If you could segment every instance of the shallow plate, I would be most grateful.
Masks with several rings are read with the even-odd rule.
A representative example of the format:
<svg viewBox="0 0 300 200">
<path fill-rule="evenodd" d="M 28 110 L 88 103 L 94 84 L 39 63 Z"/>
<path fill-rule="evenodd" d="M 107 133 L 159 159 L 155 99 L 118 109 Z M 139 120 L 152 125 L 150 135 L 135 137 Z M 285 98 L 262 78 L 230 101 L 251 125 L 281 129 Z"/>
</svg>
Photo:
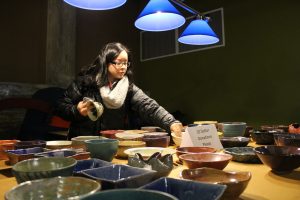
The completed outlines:
<svg viewBox="0 0 300 200">
<path fill-rule="evenodd" d="M 163 155 L 161 156 L 168 154 L 173 154 L 177 152 L 175 151 L 177 150 L 168 148 L 152 147 L 143 147 L 139 148 L 131 148 L 124 151 L 124 153 L 128 155 L 129 156 L 133 156 L 137 153 L 139 153 L 144 157 L 142 158 L 147 158 L 154 154 L 154 153 L 159 152 Z"/>
</svg>

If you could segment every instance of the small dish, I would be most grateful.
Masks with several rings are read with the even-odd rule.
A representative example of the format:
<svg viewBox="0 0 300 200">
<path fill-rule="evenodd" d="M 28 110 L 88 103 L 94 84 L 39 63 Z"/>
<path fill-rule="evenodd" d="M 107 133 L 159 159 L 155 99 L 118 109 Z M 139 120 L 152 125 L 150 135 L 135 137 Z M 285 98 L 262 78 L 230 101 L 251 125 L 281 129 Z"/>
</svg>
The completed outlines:
<svg viewBox="0 0 300 200">
<path fill-rule="evenodd" d="M 221 143 L 224 148 L 233 147 L 243 147 L 247 146 L 250 140 L 250 138 L 244 137 L 221 137 L 220 139 Z"/>
<path fill-rule="evenodd" d="M 201 200 L 215 200 L 220 199 L 226 188 L 226 187 L 227 186 L 223 185 L 204 183 L 194 181 L 179 179 L 170 178 L 166 177 L 163 177 L 159 179 L 140 187 L 140 189 L 154 190 L 163 192 L 168 193 L 175 196 L 176 197 L 180 200 L 183 200 L 200 199 L 201 196 Z"/>
<path fill-rule="evenodd" d="M 72 141 L 63 140 L 60 140 L 56 141 L 47 141 L 46 144 L 46 148 L 51 149 L 57 149 L 70 148 L 72 144 Z"/>
<path fill-rule="evenodd" d="M 232 160 L 237 162 L 250 163 L 261 163 L 260 159 L 258 157 L 255 152 L 253 147 L 232 147 L 230 148 L 226 148 L 225 147 L 224 152 L 233 156 Z"/>
<path fill-rule="evenodd" d="M 42 179 L 31 181 L 24 182 L 13 188 L 9 191 L 5 193 L 5 200 L 14 200 L 35 199 L 80 199 L 84 197 L 92 194 L 100 190 L 101 186 L 99 183 L 93 180 L 81 177 L 73 177 L 58 177 Z"/>
<path fill-rule="evenodd" d="M 144 159 L 146 159 L 153 155 L 154 153 L 159 152 L 163 156 L 167 154 L 172 154 L 176 153 L 176 150 L 174 149 L 158 147 L 142 147 L 140 148 L 133 148 L 125 150 L 124 153 L 128 155 L 129 156 L 133 156 L 137 153 L 141 154 Z"/>
<path fill-rule="evenodd" d="M 9 159 L 10 166 L 11 165 L 13 165 L 21 161 L 29 159 L 34 158 L 36 153 L 39 153 L 44 152 L 44 149 L 40 147 L 35 147 L 33 148 L 22 149 L 12 150 L 7 150 L 6 152 Z"/>
<path fill-rule="evenodd" d="M 183 164 L 187 166 L 187 167 L 191 169 L 203 167 L 209 167 L 222 170 L 223 169 L 226 167 L 232 158 L 232 156 L 228 154 L 218 153 L 197 153 L 193 154 L 184 154 L 179 156 L 179 159 L 182 160 Z"/>
<path fill-rule="evenodd" d="M 84 176 L 100 181 L 102 185 L 103 190 L 107 189 L 126 188 L 134 188 L 139 187 L 151 181 L 156 172 L 156 171 L 138 168 L 124 165 L 110 165 L 112 166 L 107 166 L 99 168 L 89 169 L 91 170 L 85 170 L 81 172 Z"/>
<path fill-rule="evenodd" d="M 184 169 L 181 174 L 182 178 L 201 182 L 217 184 L 226 185 L 227 187 L 222 197 L 222 199 L 230 200 L 235 199 L 237 199 L 243 192 L 246 188 L 251 178 L 251 173 L 249 172 L 229 172 L 216 169 L 208 168 L 203 167 L 205 168 L 191 169 Z"/>
</svg>

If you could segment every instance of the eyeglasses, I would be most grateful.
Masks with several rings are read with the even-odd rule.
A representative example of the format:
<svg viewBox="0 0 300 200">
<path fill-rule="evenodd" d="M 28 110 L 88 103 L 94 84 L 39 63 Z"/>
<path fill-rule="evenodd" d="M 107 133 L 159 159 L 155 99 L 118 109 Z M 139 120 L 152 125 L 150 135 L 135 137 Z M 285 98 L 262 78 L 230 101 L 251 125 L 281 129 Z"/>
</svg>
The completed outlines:
<svg viewBox="0 0 300 200">
<path fill-rule="evenodd" d="M 123 65 L 128 68 L 128 66 L 129 68 L 131 63 L 129 62 L 113 62 L 115 61 L 111 62 L 117 69 L 120 69 Z"/>
</svg>

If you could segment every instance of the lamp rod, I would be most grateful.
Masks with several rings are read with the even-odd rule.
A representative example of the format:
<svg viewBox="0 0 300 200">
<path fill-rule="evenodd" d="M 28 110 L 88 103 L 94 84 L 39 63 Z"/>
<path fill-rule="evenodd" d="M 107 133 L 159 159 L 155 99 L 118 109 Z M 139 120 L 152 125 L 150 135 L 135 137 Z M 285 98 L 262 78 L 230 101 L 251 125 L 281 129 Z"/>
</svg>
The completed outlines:
<svg viewBox="0 0 300 200">
<path fill-rule="evenodd" d="M 189 12 L 195 15 L 199 15 L 200 13 L 194 9 L 190 7 L 183 3 L 183 0 L 169 0 L 174 3 L 182 8 L 183 8 Z"/>
</svg>

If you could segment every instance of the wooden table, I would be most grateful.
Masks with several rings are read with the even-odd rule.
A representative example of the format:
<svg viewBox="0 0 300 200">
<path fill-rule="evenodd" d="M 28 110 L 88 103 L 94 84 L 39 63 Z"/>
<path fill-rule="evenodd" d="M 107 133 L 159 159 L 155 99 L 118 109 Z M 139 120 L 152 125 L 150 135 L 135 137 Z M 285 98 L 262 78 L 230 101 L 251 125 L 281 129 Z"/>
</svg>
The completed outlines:
<svg viewBox="0 0 300 200">
<path fill-rule="evenodd" d="M 252 174 L 252 178 L 250 181 L 248 186 L 239 199 L 248 200 L 300 200 L 300 167 L 291 173 L 286 175 L 277 175 L 271 172 L 269 168 L 262 164 L 245 164 L 231 161 L 228 165 L 224 170 L 233 171 L 250 171 Z M 11 176 L 10 170 L 11 166 L 8 166 L 4 161 L 0 161 L 0 199 L 4 199 L 4 195 L 6 191 L 8 191 L 13 187 L 17 185 L 15 178 Z M 180 172 L 187 167 L 179 165 L 174 167 L 169 177 L 180 178 Z M 126 164 L 127 160 L 114 159 L 112 163 Z"/>
</svg>

